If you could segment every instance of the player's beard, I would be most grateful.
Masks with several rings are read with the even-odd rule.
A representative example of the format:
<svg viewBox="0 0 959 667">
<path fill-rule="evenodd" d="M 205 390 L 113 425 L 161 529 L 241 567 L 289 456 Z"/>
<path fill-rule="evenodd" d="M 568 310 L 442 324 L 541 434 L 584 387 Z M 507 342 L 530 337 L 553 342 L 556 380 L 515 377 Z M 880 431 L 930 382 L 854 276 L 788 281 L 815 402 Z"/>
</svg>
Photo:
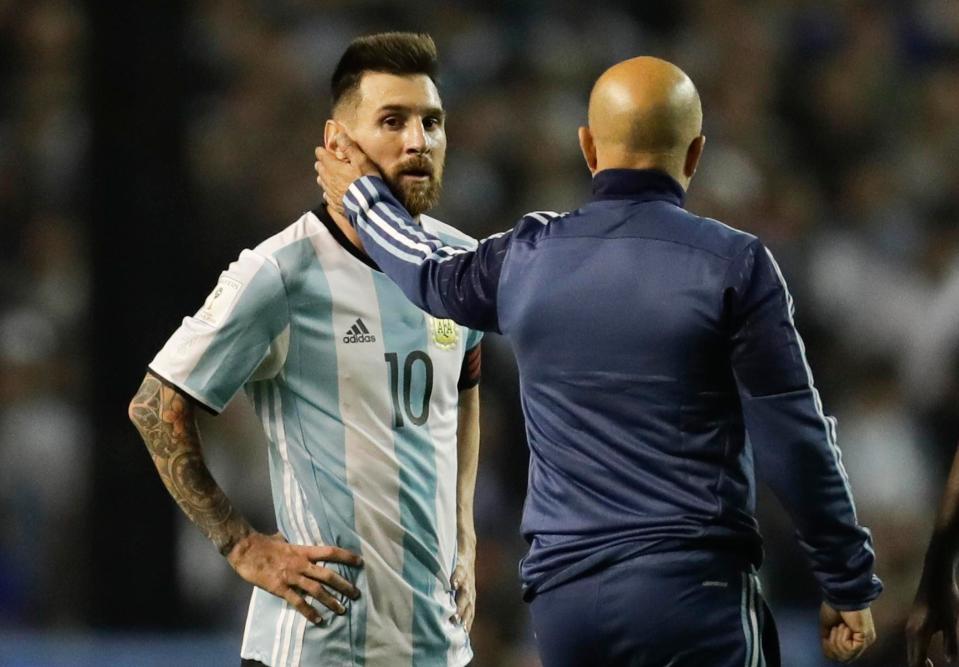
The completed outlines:
<svg viewBox="0 0 959 667">
<path fill-rule="evenodd" d="M 399 165 L 388 179 L 389 186 L 410 214 L 414 217 L 431 209 L 438 203 L 442 188 L 443 165 L 434 163 L 422 157 L 411 159 Z M 411 181 L 403 179 L 403 175 L 409 173 L 424 173 L 428 175 L 428 179 L 423 181 Z"/>
</svg>

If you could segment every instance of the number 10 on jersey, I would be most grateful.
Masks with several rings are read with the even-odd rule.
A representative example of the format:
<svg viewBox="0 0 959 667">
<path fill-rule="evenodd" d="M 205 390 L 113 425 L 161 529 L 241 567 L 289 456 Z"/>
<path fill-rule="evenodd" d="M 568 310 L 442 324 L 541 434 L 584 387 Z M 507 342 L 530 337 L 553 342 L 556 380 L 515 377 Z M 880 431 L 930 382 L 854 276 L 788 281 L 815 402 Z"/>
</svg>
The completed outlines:
<svg viewBox="0 0 959 667">
<path fill-rule="evenodd" d="M 432 360 L 424 351 L 414 350 L 407 355 L 401 369 L 398 354 L 393 352 L 385 353 L 384 357 L 388 367 L 390 387 L 394 418 L 393 423 L 394 427 L 401 428 L 405 426 L 404 413 L 412 424 L 418 426 L 425 424 L 429 417 L 430 400 L 433 386 L 433 367 Z M 414 409 L 412 391 L 413 374 L 417 371 L 417 364 L 422 364 L 425 377 L 422 397 L 418 409 Z"/>
</svg>

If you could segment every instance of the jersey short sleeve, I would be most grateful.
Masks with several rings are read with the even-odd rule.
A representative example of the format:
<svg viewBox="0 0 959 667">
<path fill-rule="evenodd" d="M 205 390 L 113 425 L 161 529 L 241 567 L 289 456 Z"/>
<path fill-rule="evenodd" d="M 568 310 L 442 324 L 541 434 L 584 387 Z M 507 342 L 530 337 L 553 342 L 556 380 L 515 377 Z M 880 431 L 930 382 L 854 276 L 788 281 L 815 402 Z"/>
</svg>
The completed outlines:
<svg viewBox="0 0 959 667">
<path fill-rule="evenodd" d="M 484 333 L 483 331 L 468 329 L 467 332 L 465 349 L 468 351 L 479 345 L 483 337 Z"/>
<path fill-rule="evenodd" d="M 186 318 L 149 365 L 150 371 L 198 401 L 213 412 L 220 412 L 246 382 L 276 376 L 285 361 L 289 337 L 289 309 L 280 269 L 271 258 L 245 249 L 223 274 L 197 314 Z"/>
</svg>

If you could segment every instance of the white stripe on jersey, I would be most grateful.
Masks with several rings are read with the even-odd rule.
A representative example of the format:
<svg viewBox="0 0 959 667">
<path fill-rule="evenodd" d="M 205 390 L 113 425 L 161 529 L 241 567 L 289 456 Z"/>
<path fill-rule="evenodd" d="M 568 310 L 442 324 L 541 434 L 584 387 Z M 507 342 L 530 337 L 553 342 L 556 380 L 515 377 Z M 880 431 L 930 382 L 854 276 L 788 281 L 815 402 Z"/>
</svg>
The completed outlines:
<svg viewBox="0 0 959 667">
<path fill-rule="evenodd" d="M 404 555 L 402 526 L 399 502 L 399 471 L 390 424 L 375 414 L 377 405 L 388 414 L 392 407 L 386 363 L 382 363 L 383 380 L 365 382 L 362 401 L 349 388 L 353 383 L 349 375 L 366 366 L 365 359 L 384 360 L 384 337 L 377 309 L 377 318 L 363 319 L 376 340 L 361 345 L 344 343 L 341 336 L 336 336 L 337 367 L 340 371 L 339 409 L 344 428 L 346 482 L 353 491 L 355 529 L 363 544 L 364 572 L 367 582 L 366 619 L 367 637 L 353 637 L 356 642 L 374 640 L 376 644 L 392 646 L 396 649 L 381 663 L 376 659 L 383 651 L 366 651 L 366 667 L 392 667 L 403 664 L 410 656 L 412 625 L 412 592 L 402 579 Z M 379 304 L 372 272 L 348 272 L 341 270 L 320 254 L 333 300 L 332 321 L 334 332 L 346 332 L 356 322 L 356 304 Z M 357 260 L 344 254 L 337 261 L 352 262 Z M 373 477 L 367 473 L 371 468 L 377 471 Z M 380 619 L 379 613 L 390 617 Z"/>
<path fill-rule="evenodd" d="M 293 544 L 322 544 L 318 532 L 310 536 L 306 529 L 305 510 L 302 500 L 302 492 L 294 477 L 288 457 L 288 444 L 285 434 L 281 397 L 278 386 L 274 383 L 261 386 L 262 394 L 270 393 L 273 399 L 272 422 L 270 417 L 269 400 L 267 396 L 262 396 L 260 413 L 265 433 L 274 435 L 283 473 L 283 483 L 284 507 L 291 534 L 286 536 Z M 286 602 L 277 618 L 271 662 L 275 666 L 298 665 L 307 619 Z M 250 620 L 254 616 L 251 609 L 245 631 L 244 646 L 248 643 L 251 632 Z M 291 647 L 294 653 L 291 659 L 290 653 Z M 310 603 L 313 598 L 306 598 Z"/>
<path fill-rule="evenodd" d="M 303 493 L 295 477 L 288 458 L 284 460 L 285 474 L 290 478 L 290 492 L 293 499 L 293 512 L 292 520 L 299 534 L 297 544 L 322 544 L 319 534 L 311 535 L 307 528 L 305 517 L 306 513 L 303 501 Z M 291 608 L 295 620 L 291 627 L 293 654 L 290 661 L 291 665 L 298 666 L 302 649 L 303 637 L 306 627 L 307 619 Z M 283 452 L 288 455 L 289 448 L 286 436 L 283 415 L 283 406 L 279 386 L 275 383 L 271 383 L 274 393 L 274 399 L 277 441 Z M 313 605 L 314 600 L 307 595 L 306 602 Z M 284 650 L 289 649 L 289 644 Z"/>
</svg>

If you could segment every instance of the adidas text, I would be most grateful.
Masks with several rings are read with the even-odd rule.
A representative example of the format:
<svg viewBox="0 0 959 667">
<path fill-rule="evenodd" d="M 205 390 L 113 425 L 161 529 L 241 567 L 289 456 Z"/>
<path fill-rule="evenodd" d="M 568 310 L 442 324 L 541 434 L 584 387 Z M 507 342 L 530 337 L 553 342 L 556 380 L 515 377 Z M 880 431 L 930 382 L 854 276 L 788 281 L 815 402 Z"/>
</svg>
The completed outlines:
<svg viewBox="0 0 959 667">
<path fill-rule="evenodd" d="M 374 334 L 360 334 L 350 333 L 342 338 L 344 343 L 368 343 L 377 341 Z"/>
</svg>

